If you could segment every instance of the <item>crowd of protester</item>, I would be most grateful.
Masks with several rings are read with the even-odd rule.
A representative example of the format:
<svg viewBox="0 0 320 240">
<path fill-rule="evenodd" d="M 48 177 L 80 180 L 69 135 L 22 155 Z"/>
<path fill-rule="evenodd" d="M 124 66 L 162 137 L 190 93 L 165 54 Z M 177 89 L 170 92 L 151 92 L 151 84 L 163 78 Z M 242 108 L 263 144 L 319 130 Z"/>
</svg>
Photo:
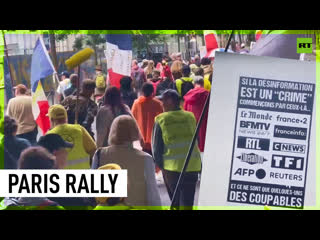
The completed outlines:
<svg viewBox="0 0 320 240">
<path fill-rule="evenodd" d="M 26 93 L 28 88 L 20 83 L 15 88 L 15 97 L 9 101 L 2 128 L 4 129 L 4 169 L 128 169 L 128 198 L 52 198 L 5 198 L 1 203 L 1 207 L 5 209 L 11 206 L 41 208 L 47 206 L 56 209 L 72 209 L 72 207 L 82 207 L 86 209 L 106 209 L 113 206 L 121 206 L 127 209 L 139 206 L 162 206 L 160 195 L 156 180 L 160 173 L 164 182 L 171 200 L 202 110 L 211 88 L 213 67 L 210 59 L 196 56 L 188 63 L 182 60 L 181 52 L 167 56 L 156 66 L 152 60 L 144 60 L 140 63 L 136 60 L 132 60 L 132 75 L 121 78 L 120 89 L 110 85 L 108 78 L 102 72 L 100 67 L 96 67 L 96 77 L 92 79 L 84 79 L 81 83 L 81 89 L 77 89 L 79 79 L 76 74 L 62 73 L 60 85 L 57 90 L 58 103 L 50 106 L 48 113 L 51 129 L 37 141 L 38 129 L 32 114 L 32 99 Z M 196 185 L 201 171 L 201 159 L 200 152 L 204 152 L 207 117 L 207 111 L 199 132 L 198 139 L 193 151 L 181 189 L 174 204 L 181 209 L 193 209 Z M 141 144 L 141 151 L 134 147 L 136 140 Z M 93 129 L 94 120 L 96 129 Z"/>
</svg>

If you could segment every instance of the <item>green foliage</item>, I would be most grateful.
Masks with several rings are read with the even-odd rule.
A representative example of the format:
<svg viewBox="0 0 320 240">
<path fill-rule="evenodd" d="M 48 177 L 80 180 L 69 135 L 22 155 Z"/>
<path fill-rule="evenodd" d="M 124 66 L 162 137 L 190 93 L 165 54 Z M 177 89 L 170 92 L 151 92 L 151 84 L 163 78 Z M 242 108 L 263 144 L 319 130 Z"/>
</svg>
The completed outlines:
<svg viewBox="0 0 320 240">
<path fill-rule="evenodd" d="M 66 40 L 68 37 L 68 35 L 66 34 L 56 34 L 55 37 L 55 39 L 57 42 Z"/>
<path fill-rule="evenodd" d="M 101 34 L 89 34 L 84 37 L 84 41 L 86 45 L 91 47 L 95 49 L 97 46 L 106 42 L 105 37 Z"/>
<path fill-rule="evenodd" d="M 88 34 L 83 37 L 83 41 L 85 44 L 86 45 L 90 47 L 94 50 L 95 62 L 96 66 L 98 63 L 98 54 L 97 50 L 99 45 L 102 44 L 104 44 L 106 41 L 104 35 L 100 34 Z M 80 40 L 78 40 L 79 42 L 79 47 L 80 45 Z"/>
<path fill-rule="evenodd" d="M 74 51 L 80 51 L 83 47 L 83 38 L 84 37 L 80 36 L 76 38 L 72 47 L 73 47 Z"/>
<path fill-rule="evenodd" d="M 51 32 L 57 35 L 68 35 L 75 34 L 79 34 L 81 30 L 49 30 L 49 32 Z"/>
<path fill-rule="evenodd" d="M 66 40 L 68 37 L 68 35 L 77 34 L 81 31 L 79 30 L 49 30 L 49 34 L 55 34 L 55 39 L 57 42 Z"/>
<path fill-rule="evenodd" d="M 138 51 L 142 51 L 144 50 L 148 52 L 151 52 L 150 44 L 158 44 L 163 43 L 167 41 L 167 36 L 169 35 L 159 34 L 135 34 L 133 35 L 132 36 L 132 47 Z"/>
</svg>

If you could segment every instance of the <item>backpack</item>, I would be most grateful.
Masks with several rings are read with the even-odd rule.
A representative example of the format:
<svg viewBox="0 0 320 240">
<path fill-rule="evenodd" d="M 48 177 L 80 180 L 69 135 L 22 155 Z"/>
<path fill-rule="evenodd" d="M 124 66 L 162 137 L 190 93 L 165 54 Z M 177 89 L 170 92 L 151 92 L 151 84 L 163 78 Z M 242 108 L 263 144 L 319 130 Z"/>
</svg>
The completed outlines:
<svg viewBox="0 0 320 240">
<path fill-rule="evenodd" d="M 76 102 L 77 97 L 73 95 L 68 97 L 60 104 L 66 109 L 68 118 L 68 123 L 70 124 L 74 124 L 75 122 Z M 84 99 L 80 98 L 79 99 L 78 105 L 79 103 L 78 110 L 78 124 L 82 125 L 82 124 L 86 118 L 87 114 L 87 110 L 89 103 L 90 102 Z"/>
<path fill-rule="evenodd" d="M 181 90 L 181 97 L 183 98 L 186 93 L 190 90 L 194 88 L 194 86 L 192 82 L 190 81 L 184 81 L 183 79 L 179 79 L 182 81 Z"/>
<path fill-rule="evenodd" d="M 96 86 L 97 88 L 101 88 L 102 89 L 106 87 L 106 84 L 105 79 L 103 75 L 99 75 L 97 76 L 95 82 L 96 80 Z"/>
</svg>

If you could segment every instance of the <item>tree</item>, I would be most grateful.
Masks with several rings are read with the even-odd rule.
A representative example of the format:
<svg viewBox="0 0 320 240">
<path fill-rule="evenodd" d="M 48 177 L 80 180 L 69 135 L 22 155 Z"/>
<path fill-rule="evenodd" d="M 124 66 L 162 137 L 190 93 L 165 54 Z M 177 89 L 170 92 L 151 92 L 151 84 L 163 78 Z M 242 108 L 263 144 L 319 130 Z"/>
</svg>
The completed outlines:
<svg viewBox="0 0 320 240">
<path fill-rule="evenodd" d="M 85 44 L 90 47 L 93 48 L 95 57 L 95 64 L 98 65 L 98 61 L 97 59 L 98 55 L 97 51 L 98 49 L 98 45 L 102 44 L 106 42 L 104 35 L 100 34 L 89 34 L 84 37 Z"/>
<path fill-rule="evenodd" d="M 56 36 L 54 32 L 54 30 L 49 30 L 49 35 L 50 47 L 50 51 L 53 59 L 51 60 L 53 60 L 53 64 L 55 68 L 56 72 L 58 68 L 58 63 L 56 51 Z"/>
<path fill-rule="evenodd" d="M 77 36 L 79 37 L 76 37 L 74 42 L 73 47 L 72 45 L 74 51 L 80 51 L 83 47 L 83 37 L 81 36 Z"/>
<path fill-rule="evenodd" d="M 132 47 L 138 51 L 146 51 L 147 53 L 147 57 L 149 58 L 153 55 L 153 51 L 151 47 L 151 44 L 161 44 L 165 43 L 167 39 L 167 35 L 163 34 L 133 34 L 132 37 Z"/>
<path fill-rule="evenodd" d="M 62 41 L 67 39 L 70 34 L 76 34 L 80 31 L 78 30 L 49 30 L 49 31 L 50 51 L 55 69 L 57 72 L 58 67 L 58 63 L 56 51 L 56 42 Z"/>
</svg>

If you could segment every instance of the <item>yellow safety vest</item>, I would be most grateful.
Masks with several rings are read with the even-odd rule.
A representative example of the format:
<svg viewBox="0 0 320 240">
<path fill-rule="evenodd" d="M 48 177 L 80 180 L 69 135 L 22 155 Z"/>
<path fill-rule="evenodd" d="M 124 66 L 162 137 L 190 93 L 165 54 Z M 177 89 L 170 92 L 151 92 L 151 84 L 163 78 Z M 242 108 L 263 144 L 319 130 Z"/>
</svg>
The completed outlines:
<svg viewBox="0 0 320 240">
<path fill-rule="evenodd" d="M 193 113 L 181 110 L 171 111 L 163 113 L 157 116 L 155 120 L 160 126 L 165 147 L 164 150 L 163 159 L 164 169 L 169 171 L 180 172 L 182 171 L 183 167 L 196 127 L 196 120 Z M 200 152 L 197 144 L 195 144 L 186 172 L 196 172 L 201 170 L 201 163 Z"/>
<path fill-rule="evenodd" d="M 206 74 L 204 77 L 204 89 L 208 90 L 210 93 L 211 88 L 211 84 L 209 80 L 210 74 Z"/>
<path fill-rule="evenodd" d="M 89 158 L 89 154 L 85 151 L 83 141 L 83 134 L 81 128 L 81 126 L 77 124 L 63 124 L 55 127 L 46 133 L 49 134 L 51 133 L 60 135 L 65 141 L 69 142 L 74 144 L 74 146 L 71 150 L 67 148 L 68 154 L 68 160 L 66 169 L 89 169 L 90 167 Z"/>
<path fill-rule="evenodd" d="M 183 77 L 181 78 L 176 80 L 176 88 L 180 96 L 181 96 L 182 89 L 180 88 L 182 88 L 182 84 L 183 84 L 182 80 L 186 82 L 190 82 L 193 83 L 193 79 L 190 77 Z"/>
</svg>

